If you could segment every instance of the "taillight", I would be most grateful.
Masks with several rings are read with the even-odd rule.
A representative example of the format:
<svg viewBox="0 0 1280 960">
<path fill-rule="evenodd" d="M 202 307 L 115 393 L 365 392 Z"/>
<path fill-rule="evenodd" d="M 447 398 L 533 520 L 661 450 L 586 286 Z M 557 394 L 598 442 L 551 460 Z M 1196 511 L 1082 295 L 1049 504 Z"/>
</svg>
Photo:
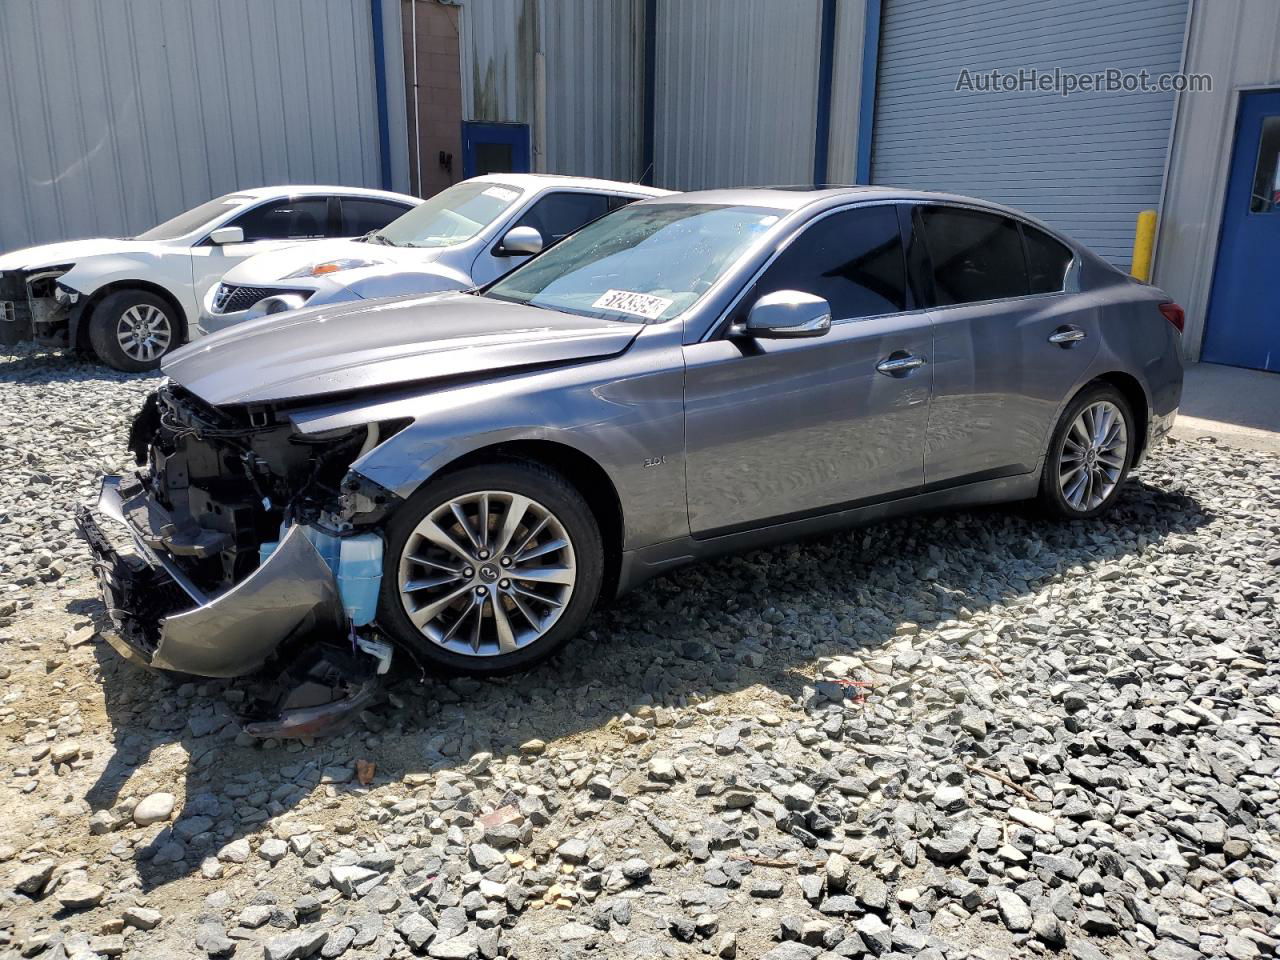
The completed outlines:
<svg viewBox="0 0 1280 960">
<path fill-rule="evenodd" d="M 1185 313 L 1182 307 L 1174 302 L 1170 301 L 1159 304 L 1159 309 L 1165 318 L 1177 329 L 1180 334 L 1184 332 L 1185 320 Z"/>
</svg>

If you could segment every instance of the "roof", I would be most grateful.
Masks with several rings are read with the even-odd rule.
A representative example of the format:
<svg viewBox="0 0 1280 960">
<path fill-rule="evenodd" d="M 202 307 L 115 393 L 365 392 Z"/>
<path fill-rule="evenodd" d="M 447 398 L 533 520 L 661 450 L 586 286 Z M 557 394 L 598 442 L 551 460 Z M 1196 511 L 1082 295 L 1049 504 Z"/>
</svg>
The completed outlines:
<svg viewBox="0 0 1280 960">
<path fill-rule="evenodd" d="M 341 195 L 377 197 L 421 204 L 422 199 L 408 194 L 363 187 L 319 184 L 285 184 L 283 185 L 272 185 L 228 191 L 228 195 L 248 196 L 257 199 L 307 193 L 321 193 Z"/>
<path fill-rule="evenodd" d="M 533 173 L 495 173 L 478 176 L 470 179 L 477 181 L 502 183 L 523 189 L 535 189 L 551 184 L 563 187 L 608 191 L 620 191 L 641 196 L 656 197 L 671 195 L 674 191 L 649 186 L 637 183 L 604 179 L 553 174 Z"/>
<path fill-rule="evenodd" d="M 976 206 L 1015 217 L 1033 224 L 1061 239 L 1068 239 L 1059 231 L 1036 217 L 1016 208 L 984 199 L 942 192 L 885 186 L 856 185 L 811 187 L 789 186 L 747 187 L 694 191 L 675 195 L 679 202 L 761 207 L 790 212 L 815 205 L 836 206 L 843 202 L 862 200 L 890 200 L 945 203 Z"/>
</svg>

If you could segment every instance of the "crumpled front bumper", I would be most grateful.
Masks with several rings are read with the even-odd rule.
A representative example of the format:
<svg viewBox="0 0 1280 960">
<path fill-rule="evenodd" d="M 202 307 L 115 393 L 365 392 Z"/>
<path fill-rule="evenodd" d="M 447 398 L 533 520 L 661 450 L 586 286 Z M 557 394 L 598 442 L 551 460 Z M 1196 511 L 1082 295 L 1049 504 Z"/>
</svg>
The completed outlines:
<svg viewBox="0 0 1280 960">
<path fill-rule="evenodd" d="M 135 509 L 148 494 L 139 485 L 132 489 L 118 476 L 105 477 L 95 510 L 81 506 L 75 521 L 94 554 L 103 596 L 119 634 L 107 638 L 125 658 L 156 668 L 214 678 L 242 677 L 259 670 L 282 642 L 299 631 L 323 630 L 342 635 L 345 617 L 334 575 L 298 525 L 291 528 L 271 555 L 251 575 L 220 595 L 206 596 L 162 551 L 147 545 L 157 536 L 134 525 L 145 512 Z M 108 533 L 128 534 L 123 544 Z"/>
</svg>

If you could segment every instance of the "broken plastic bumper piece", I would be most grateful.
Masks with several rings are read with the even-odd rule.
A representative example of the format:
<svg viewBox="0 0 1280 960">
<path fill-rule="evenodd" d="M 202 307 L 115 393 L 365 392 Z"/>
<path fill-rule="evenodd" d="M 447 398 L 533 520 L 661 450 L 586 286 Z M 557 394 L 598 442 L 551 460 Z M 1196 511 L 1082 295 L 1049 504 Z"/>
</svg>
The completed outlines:
<svg viewBox="0 0 1280 960">
<path fill-rule="evenodd" d="M 260 670 L 284 640 L 303 631 L 321 631 L 336 638 L 345 635 L 346 619 L 335 576 L 300 526 L 291 527 L 257 569 L 225 592 L 210 597 L 200 590 L 163 551 L 153 547 L 157 534 L 147 526 L 151 505 L 143 486 L 106 476 L 95 510 L 82 507 L 76 514 L 77 525 L 92 550 L 105 602 L 119 633 L 108 640 L 124 657 L 156 668 L 207 677 L 226 678 L 246 676 Z M 126 533 L 125 543 L 107 533 Z"/>
</svg>

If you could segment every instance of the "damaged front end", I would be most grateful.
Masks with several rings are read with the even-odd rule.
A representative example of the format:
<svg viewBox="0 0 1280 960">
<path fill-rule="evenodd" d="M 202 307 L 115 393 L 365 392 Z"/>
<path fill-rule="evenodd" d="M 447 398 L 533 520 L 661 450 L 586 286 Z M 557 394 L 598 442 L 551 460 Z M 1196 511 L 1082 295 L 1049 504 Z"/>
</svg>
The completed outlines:
<svg viewBox="0 0 1280 960">
<path fill-rule="evenodd" d="M 181 387 L 170 383 L 151 395 L 133 425 L 129 444 L 141 469 L 132 478 L 106 477 L 96 509 L 81 508 L 76 520 L 95 557 L 104 597 L 119 634 L 110 641 L 127 658 L 160 670 L 234 680 L 244 694 L 240 718 L 246 730 L 258 736 L 301 735 L 326 729 L 371 701 L 390 662 L 391 647 L 372 633 L 382 568 L 382 539 L 377 527 L 398 498 L 349 468 L 400 424 L 377 424 L 316 435 L 299 434 L 281 412 L 268 406 L 212 407 Z"/>
<path fill-rule="evenodd" d="M 59 279 L 70 269 L 71 264 L 36 269 L 0 271 L 0 344 L 11 346 L 29 338 L 44 345 L 63 347 L 70 345 L 70 319 L 82 299 L 79 293 L 59 283 Z"/>
</svg>

